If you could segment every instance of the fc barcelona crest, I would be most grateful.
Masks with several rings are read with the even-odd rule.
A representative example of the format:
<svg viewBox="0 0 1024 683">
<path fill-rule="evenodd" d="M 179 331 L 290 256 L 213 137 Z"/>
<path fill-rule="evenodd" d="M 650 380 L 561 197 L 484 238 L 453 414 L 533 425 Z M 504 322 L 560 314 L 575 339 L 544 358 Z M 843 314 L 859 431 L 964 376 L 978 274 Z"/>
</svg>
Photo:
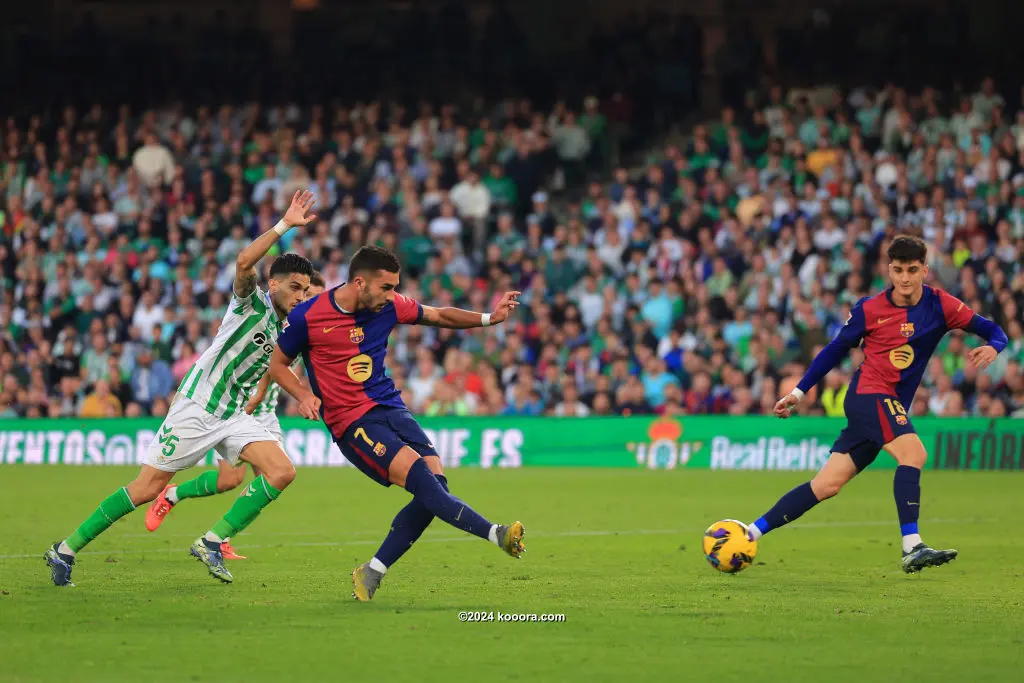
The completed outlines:
<svg viewBox="0 0 1024 683">
<path fill-rule="evenodd" d="M 901 323 L 900 328 L 900 334 L 906 338 L 911 338 L 914 334 L 914 323 L 910 322 Z"/>
<path fill-rule="evenodd" d="M 901 426 L 906 426 L 908 422 L 907 418 L 903 415 L 896 415 L 895 418 L 896 423 Z"/>
<path fill-rule="evenodd" d="M 365 336 L 362 327 L 354 327 L 350 332 L 350 341 L 355 344 L 358 344 L 365 340 Z M 912 328 L 911 333 L 912 335 Z"/>
</svg>

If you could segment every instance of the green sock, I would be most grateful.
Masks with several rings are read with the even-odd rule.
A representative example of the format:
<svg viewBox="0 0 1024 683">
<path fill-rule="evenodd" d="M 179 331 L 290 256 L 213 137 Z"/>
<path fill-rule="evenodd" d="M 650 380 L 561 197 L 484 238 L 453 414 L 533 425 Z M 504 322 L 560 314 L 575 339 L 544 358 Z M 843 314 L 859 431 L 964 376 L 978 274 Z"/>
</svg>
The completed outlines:
<svg viewBox="0 0 1024 683">
<path fill-rule="evenodd" d="M 217 485 L 218 475 L 218 471 L 208 471 L 175 487 L 175 494 L 178 500 L 189 498 L 212 496 L 218 493 Z"/>
<path fill-rule="evenodd" d="M 256 511 L 258 512 L 236 529 L 235 534 L 236 535 L 240 533 L 246 529 L 259 515 L 261 511 Z"/>
<path fill-rule="evenodd" d="M 271 486 L 262 474 L 251 482 L 245 494 L 237 499 L 231 508 L 222 519 L 210 530 L 213 534 L 222 539 L 236 535 L 239 531 L 247 527 L 269 503 L 278 498 L 281 492 Z"/>
<path fill-rule="evenodd" d="M 65 541 L 74 552 L 78 552 L 108 528 L 115 522 L 135 509 L 126 488 L 122 487 L 102 501 L 98 507 Z"/>
</svg>

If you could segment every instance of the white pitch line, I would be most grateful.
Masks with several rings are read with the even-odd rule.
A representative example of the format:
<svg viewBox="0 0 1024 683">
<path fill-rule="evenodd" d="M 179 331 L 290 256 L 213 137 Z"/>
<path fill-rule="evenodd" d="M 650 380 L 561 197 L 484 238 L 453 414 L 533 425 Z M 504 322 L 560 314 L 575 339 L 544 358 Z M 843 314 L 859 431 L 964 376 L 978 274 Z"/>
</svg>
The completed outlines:
<svg viewBox="0 0 1024 683">
<path fill-rule="evenodd" d="M 608 530 L 549 532 L 536 532 L 528 534 L 532 538 L 560 538 L 616 536 L 669 535 L 681 535 L 701 533 L 700 529 L 640 529 L 636 530 Z M 313 547 L 334 547 L 379 545 L 382 538 L 370 540 L 330 541 L 314 542 L 257 544 L 242 544 L 239 548 L 244 550 L 255 549 Z M 899 527 L 894 521 L 798 523 L 786 526 L 790 528 L 817 529 L 843 527 L 850 528 L 891 526 L 895 529 Z M 135 555 L 154 553 L 184 553 L 188 548 L 176 547 L 175 548 L 123 549 L 104 551 L 83 551 L 77 555 L 104 555 L 108 556 Z M 471 535 L 432 537 L 418 539 L 417 544 L 463 542 L 481 540 Z M 983 520 L 957 519 L 935 519 L 926 521 L 926 525 L 939 524 L 968 524 L 981 523 Z M 35 559 L 42 557 L 42 552 L 32 554 L 12 554 L 0 555 L 0 560 Z"/>
</svg>

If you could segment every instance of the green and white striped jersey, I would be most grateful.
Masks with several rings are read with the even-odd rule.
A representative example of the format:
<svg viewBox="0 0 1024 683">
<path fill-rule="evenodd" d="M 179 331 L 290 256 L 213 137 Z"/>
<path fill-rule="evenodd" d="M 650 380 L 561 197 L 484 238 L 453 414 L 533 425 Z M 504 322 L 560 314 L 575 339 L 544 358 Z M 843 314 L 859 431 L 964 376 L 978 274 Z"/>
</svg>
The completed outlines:
<svg viewBox="0 0 1024 683">
<path fill-rule="evenodd" d="M 255 417 L 276 413 L 277 406 L 280 398 L 281 388 L 276 382 L 271 382 L 263 400 L 254 410 L 253 415 Z"/>
<path fill-rule="evenodd" d="M 177 391 L 205 408 L 210 414 L 225 420 L 243 411 L 246 402 L 268 367 L 283 321 L 279 321 L 267 292 L 258 287 L 250 296 L 242 299 L 233 294 L 219 331 L 212 344 L 199 358 L 183 379 Z"/>
<path fill-rule="evenodd" d="M 276 382 L 271 382 L 261 403 L 255 409 L 253 413 L 254 417 L 270 414 L 275 414 L 277 409 L 282 389 Z M 294 370 L 301 362 L 301 358 L 296 358 L 290 367 Z"/>
</svg>

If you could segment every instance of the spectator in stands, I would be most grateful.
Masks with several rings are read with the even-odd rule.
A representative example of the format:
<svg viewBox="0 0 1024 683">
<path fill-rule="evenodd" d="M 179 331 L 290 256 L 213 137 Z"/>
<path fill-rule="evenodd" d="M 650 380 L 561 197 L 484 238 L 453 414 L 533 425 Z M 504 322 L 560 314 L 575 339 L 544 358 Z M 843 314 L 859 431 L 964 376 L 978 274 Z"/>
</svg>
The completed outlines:
<svg viewBox="0 0 1024 683">
<path fill-rule="evenodd" d="M 111 393 L 108 382 L 103 378 L 95 382 L 93 392 L 88 394 L 82 402 L 79 412 L 79 417 L 86 418 L 107 418 L 120 417 L 122 413 L 122 405 L 119 399 Z"/>
</svg>

